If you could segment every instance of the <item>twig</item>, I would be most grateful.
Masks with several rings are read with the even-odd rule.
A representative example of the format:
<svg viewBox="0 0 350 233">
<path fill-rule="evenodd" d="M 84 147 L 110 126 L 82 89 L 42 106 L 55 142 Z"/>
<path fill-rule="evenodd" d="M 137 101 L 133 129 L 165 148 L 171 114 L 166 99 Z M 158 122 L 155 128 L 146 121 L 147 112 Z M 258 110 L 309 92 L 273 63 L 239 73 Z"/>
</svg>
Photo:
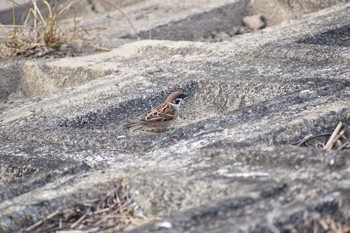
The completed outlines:
<svg viewBox="0 0 350 233">
<path fill-rule="evenodd" d="M 48 216 L 47 216 L 46 220 L 48 220 L 54 217 L 60 213 L 59 211 L 56 211 L 54 212 Z"/>
<path fill-rule="evenodd" d="M 48 220 L 54 217 L 58 214 L 60 213 L 57 211 L 56 211 L 54 212 L 48 216 L 47 216 L 45 220 L 41 220 L 32 225 L 25 230 L 27 231 L 31 231 L 37 227 L 44 223 L 44 221 Z"/>
<path fill-rule="evenodd" d="M 92 213 L 95 215 L 109 211 L 110 211 L 110 208 L 103 208 L 105 209 L 101 209 L 94 212 Z"/>
<path fill-rule="evenodd" d="M 97 205 L 96 209 L 99 210 L 103 207 L 102 206 L 107 199 L 108 199 L 108 195 L 104 197 L 103 198 Z"/>
<path fill-rule="evenodd" d="M 87 214 L 87 213 L 83 215 L 77 220 L 77 221 L 73 223 L 73 224 L 69 227 L 73 229 L 74 228 L 79 224 L 86 218 Z"/>
<path fill-rule="evenodd" d="M 43 222 L 43 220 L 41 220 L 37 222 L 26 229 L 26 231 L 30 232 L 31 231 L 42 224 Z"/>
<path fill-rule="evenodd" d="M 117 6 L 116 5 L 109 2 L 105 0 L 102 0 L 102 1 L 111 6 L 115 8 L 119 13 L 123 15 L 128 22 L 130 26 L 133 30 L 134 31 L 134 35 L 138 34 L 137 33 L 137 31 L 129 17 Z"/>
<path fill-rule="evenodd" d="M 337 148 L 337 150 L 341 150 L 345 148 L 349 145 L 349 142 L 347 142 Z"/>
<path fill-rule="evenodd" d="M 306 142 L 310 140 L 314 139 L 318 137 L 327 136 L 332 134 L 330 133 L 321 133 L 323 134 L 313 135 L 308 136 L 300 141 L 301 142 L 292 143 L 292 145 L 294 144 L 296 146 L 300 146 Z"/>
<path fill-rule="evenodd" d="M 338 133 L 343 125 L 342 122 L 339 122 L 335 130 L 334 131 L 326 144 L 325 148 L 328 152 L 329 151 L 332 149 L 334 143 L 337 139 L 336 138 L 338 134 Z"/>
</svg>

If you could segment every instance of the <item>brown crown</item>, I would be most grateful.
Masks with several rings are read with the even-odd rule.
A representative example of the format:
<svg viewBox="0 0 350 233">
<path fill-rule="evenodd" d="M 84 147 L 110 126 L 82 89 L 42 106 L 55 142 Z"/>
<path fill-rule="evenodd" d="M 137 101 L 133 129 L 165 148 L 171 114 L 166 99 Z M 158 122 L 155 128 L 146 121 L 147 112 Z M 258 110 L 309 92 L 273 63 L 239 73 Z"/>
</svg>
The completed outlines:
<svg viewBox="0 0 350 233">
<path fill-rule="evenodd" d="M 178 91 L 176 91 L 172 93 L 166 98 L 166 102 L 171 103 L 177 98 L 177 97 L 185 95 L 183 94 L 185 93 Z"/>
</svg>

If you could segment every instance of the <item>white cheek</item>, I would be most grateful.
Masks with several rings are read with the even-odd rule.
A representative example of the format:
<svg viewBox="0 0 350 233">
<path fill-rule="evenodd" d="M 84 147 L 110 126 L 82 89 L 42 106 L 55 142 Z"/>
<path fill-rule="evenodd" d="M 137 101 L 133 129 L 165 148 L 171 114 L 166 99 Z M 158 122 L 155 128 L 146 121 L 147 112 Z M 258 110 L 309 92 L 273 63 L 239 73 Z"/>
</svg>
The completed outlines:
<svg viewBox="0 0 350 233">
<path fill-rule="evenodd" d="M 170 103 L 171 106 L 175 108 L 176 111 L 179 111 L 180 106 L 180 102 L 179 104 L 176 104 Z"/>
</svg>

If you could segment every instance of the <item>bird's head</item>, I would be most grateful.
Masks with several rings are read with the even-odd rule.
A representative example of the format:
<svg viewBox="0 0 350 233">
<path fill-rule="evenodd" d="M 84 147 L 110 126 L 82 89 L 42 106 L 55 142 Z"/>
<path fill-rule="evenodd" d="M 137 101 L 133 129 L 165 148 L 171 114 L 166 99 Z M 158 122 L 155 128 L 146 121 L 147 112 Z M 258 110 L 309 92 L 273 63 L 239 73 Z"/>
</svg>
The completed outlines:
<svg viewBox="0 0 350 233">
<path fill-rule="evenodd" d="M 170 103 L 172 107 L 173 106 L 177 111 L 179 111 L 181 103 L 186 96 L 187 98 L 187 95 L 180 91 L 176 91 L 172 93 L 167 97 L 166 102 Z"/>
</svg>

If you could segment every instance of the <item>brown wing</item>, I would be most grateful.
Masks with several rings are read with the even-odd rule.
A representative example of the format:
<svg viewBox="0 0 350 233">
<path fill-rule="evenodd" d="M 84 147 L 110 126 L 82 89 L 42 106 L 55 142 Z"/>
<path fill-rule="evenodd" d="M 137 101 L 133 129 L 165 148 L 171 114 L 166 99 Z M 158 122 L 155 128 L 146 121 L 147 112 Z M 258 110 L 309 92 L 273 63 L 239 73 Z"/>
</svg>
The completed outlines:
<svg viewBox="0 0 350 233">
<path fill-rule="evenodd" d="M 168 121 L 175 120 L 177 116 L 177 112 L 176 111 L 172 106 L 167 103 L 164 103 L 159 106 L 153 109 L 145 116 L 144 121 L 151 122 L 155 122 Z"/>
</svg>

